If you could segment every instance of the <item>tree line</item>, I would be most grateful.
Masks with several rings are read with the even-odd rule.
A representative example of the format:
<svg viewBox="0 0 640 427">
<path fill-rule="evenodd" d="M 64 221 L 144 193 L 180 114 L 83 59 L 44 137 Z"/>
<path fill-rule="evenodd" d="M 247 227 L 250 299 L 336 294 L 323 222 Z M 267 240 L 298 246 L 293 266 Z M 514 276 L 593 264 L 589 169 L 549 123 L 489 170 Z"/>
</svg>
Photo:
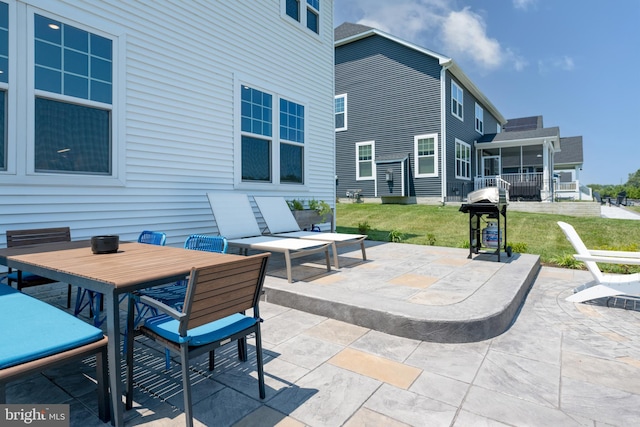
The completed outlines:
<svg viewBox="0 0 640 427">
<path fill-rule="evenodd" d="M 629 174 L 628 181 L 622 185 L 610 185 L 590 184 L 589 187 L 594 191 L 598 191 L 603 199 L 609 198 L 615 199 L 620 194 L 626 194 L 626 197 L 630 199 L 640 199 L 640 169 L 633 173 Z"/>
</svg>

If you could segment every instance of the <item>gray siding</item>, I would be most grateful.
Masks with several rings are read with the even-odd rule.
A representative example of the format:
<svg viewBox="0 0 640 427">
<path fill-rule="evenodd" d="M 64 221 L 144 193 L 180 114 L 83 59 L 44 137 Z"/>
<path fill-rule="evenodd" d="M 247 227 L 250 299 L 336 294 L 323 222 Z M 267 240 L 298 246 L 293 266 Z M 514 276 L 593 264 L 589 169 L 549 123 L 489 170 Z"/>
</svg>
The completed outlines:
<svg viewBox="0 0 640 427">
<path fill-rule="evenodd" d="M 476 159 L 474 147 L 474 142 L 483 136 L 475 130 L 475 104 L 478 103 L 483 109 L 484 134 L 496 133 L 497 123 L 497 119 L 489 113 L 487 107 L 477 100 L 465 86 L 447 72 L 446 81 L 446 106 L 447 110 L 446 115 L 446 168 L 447 184 L 449 189 L 465 185 L 465 188 L 472 188 L 473 178 L 477 175 L 476 166 Z M 471 169 L 470 180 L 456 179 L 455 164 L 456 159 L 455 152 L 455 142 L 457 138 L 471 146 Z M 463 119 L 462 121 L 451 113 L 451 82 L 452 78 L 463 91 Z"/>
<path fill-rule="evenodd" d="M 337 195 L 342 198 L 348 189 L 362 189 L 364 197 L 373 197 L 375 193 L 375 181 L 355 181 L 355 145 L 359 142 L 374 140 L 376 157 L 397 154 L 409 154 L 409 177 L 413 176 L 414 135 L 440 133 L 440 68 L 438 60 L 379 36 L 373 36 L 335 48 L 335 94 L 347 94 L 348 130 L 336 132 L 336 155 Z M 414 178 L 409 190 L 411 196 L 432 197 L 439 196 L 441 183 L 439 178 Z"/>
</svg>

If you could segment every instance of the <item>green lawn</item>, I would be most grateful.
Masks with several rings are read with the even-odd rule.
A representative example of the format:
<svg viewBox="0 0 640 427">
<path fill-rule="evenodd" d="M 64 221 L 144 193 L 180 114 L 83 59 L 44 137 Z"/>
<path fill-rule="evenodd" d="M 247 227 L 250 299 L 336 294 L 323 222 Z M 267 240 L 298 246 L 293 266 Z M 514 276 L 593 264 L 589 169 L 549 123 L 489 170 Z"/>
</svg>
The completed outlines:
<svg viewBox="0 0 640 427">
<path fill-rule="evenodd" d="M 579 268 L 581 264 L 577 265 L 570 255 L 576 253 L 555 222 L 563 221 L 572 224 L 589 249 L 611 249 L 637 251 L 640 243 L 640 221 L 597 218 L 586 218 L 561 215 L 525 213 L 507 210 L 507 242 L 515 252 L 539 254 L 543 264 Z M 469 218 L 454 206 L 337 203 L 336 208 L 337 232 L 358 233 L 358 225 L 366 223 L 370 226 L 369 239 L 380 241 L 389 241 L 389 235 L 401 235 L 404 243 L 450 247 L 468 247 Z M 619 267 L 604 266 L 604 270 L 619 271 Z M 621 271 L 629 271 L 626 267 Z"/>
</svg>

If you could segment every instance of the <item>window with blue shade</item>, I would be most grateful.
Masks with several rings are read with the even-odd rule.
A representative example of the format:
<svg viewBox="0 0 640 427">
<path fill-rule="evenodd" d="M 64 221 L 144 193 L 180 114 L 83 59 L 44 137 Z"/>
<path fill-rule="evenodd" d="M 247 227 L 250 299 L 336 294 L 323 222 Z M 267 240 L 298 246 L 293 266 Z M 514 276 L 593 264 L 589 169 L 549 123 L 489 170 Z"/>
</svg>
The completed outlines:
<svg viewBox="0 0 640 427">
<path fill-rule="evenodd" d="M 35 89 L 108 104 L 112 104 L 112 41 L 108 39 L 37 14 L 34 16 L 35 54 Z"/>
<path fill-rule="evenodd" d="M 280 139 L 300 143 L 304 143 L 304 106 L 282 99 L 280 101 Z"/>
<path fill-rule="evenodd" d="M 241 126 L 241 163 L 242 167 L 241 176 L 243 182 L 304 183 L 304 178 L 303 174 L 305 133 L 305 107 L 299 104 L 273 94 L 262 91 L 245 85 L 241 85 L 241 111 L 240 116 Z M 274 128 L 274 118 L 278 119 Z"/>
<path fill-rule="evenodd" d="M 36 98 L 35 107 L 35 172 L 59 172 L 107 175 L 111 173 L 110 111 L 106 110 L 41 98 Z"/>
<path fill-rule="evenodd" d="M 319 17 L 320 7 L 319 0 L 307 0 L 307 20 L 306 24 L 309 29 L 316 33 L 319 33 Z"/>
<path fill-rule="evenodd" d="M 8 4 L 0 2 L 0 82 L 8 83 L 8 77 L 9 69 L 8 71 L 9 59 L 8 61 L 9 49 L 8 45 L 9 33 L 8 8 Z"/>
<path fill-rule="evenodd" d="M 319 34 L 320 28 L 320 0 L 281 0 L 281 13 L 298 22 L 302 28 L 306 28 L 310 30 L 315 34 Z"/>
<path fill-rule="evenodd" d="M 286 0 L 286 4 L 285 6 L 287 15 L 299 22 L 300 20 L 300 1 L 298 0 Z"/>
<path fill-rule="evenodd" d="M 7 150 L 6 113 L 6 106 L 7 94 L 5 90 L 0 90 L 0 170 L 6 170 L 7 168 L 6 154 Z"/>
<path fill-rule="evenodd" d="M 109 175 L 113 174 L 112 115 L 113 89 L 113 40 L 44 16 L 34 14 L 34 64 L 36 96 L 34 102 L 34 172 L 95 175 Z M 59 95 L 76 98 L 73 103 L 60 99 Z"/>
</svg>

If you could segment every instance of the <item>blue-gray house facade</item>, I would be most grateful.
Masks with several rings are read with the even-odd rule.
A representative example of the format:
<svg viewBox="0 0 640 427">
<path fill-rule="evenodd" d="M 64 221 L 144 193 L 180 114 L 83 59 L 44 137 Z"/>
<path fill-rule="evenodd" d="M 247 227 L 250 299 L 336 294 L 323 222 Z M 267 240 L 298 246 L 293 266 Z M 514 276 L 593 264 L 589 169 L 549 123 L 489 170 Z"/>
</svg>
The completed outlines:
<svg viewBox="0 0 640 427">
<path fill-rule="evenodd" d="M 499 111 L 469 79 L 452 59 L 402 40 L 374 28 L 346 22 L 335 29 L 336 183 L 338 197 L 357 194 L 367 199 L 395 202 L 437 203 L 461 199 L 474 189 L 474 178 L 477 174 L 478 163 L 475 158 L 475 142 L 488 133 L 498 133 L 506 121 Z"/>
</svg>

